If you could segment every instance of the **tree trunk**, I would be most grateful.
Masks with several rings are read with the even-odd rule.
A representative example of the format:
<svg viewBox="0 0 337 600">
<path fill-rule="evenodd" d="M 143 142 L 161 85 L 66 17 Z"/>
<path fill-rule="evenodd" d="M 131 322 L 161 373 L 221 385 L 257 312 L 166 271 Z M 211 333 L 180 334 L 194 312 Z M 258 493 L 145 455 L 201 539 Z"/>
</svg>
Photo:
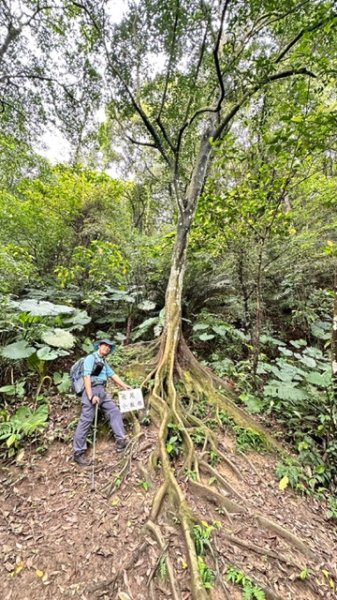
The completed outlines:
<svg viewBox="0 0 337 600">
<path fill-rule="evenodd" d="M 331 358 L 332 372 L 333 392 L 334 400 L 337 401 L 337 270 L 336 268 L 334 278 L 334 295 L 333 318 L 333 323 L 331 339 Z"/>
<path fill-rule="evenodd" d="M 176 238 L 171 263 L 171 267 L 165 301 L 165 326 L 162 338 L 161 350 L 162 356 L 161 363 L 166 375 L 173 376 L 175 359 L 181 334 L 182 295 L 188 245 L 190 232 L 197 206 L 198 201 L 202 191 L 206 175 L 207 167 L 212 148 L 210 141 L 211 133 L 213 129 L 212 122 L 210 121 L 202 137 L 198 154 L 187 191 L 184 199 L 179 198 L 179 184 L 177 175 L 174 180 L 179 214 L 176 233 Z"/>
<path fill-rule="evenodd" d="M 252 333 L 252 373 L 255 386 L 256 386 L 256 378 L 259 358 L 260 348 L 260 341 L 263 318 L 262 286 L 262 270 L 263 248 L 263 243 L 259 250 L 258 263 L 256 286 L 256 312 L 254 329 Z"/>
</svg>

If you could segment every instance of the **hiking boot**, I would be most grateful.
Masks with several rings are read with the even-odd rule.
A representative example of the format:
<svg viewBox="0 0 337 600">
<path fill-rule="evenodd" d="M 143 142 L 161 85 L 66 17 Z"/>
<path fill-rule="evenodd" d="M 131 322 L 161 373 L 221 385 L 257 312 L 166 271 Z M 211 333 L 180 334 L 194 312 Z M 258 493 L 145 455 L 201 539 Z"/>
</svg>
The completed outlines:
<svg viewBox="0 0 337 600">
<path fill-rule="evenodd" d="M 85 457 L 83 453 L 75 453 L 73 457 L 74 462 L 82 466 L 90 466 L 92 463 L 92 461 L 86 458 Z"/>
<path fill-rule="evenodd" d="M 123 438 L 116 441 L 116 448 L 117 452 L 123 452 L 124 450 L 127 446 L 128 442 L 127 438 Z"/>
</svg>

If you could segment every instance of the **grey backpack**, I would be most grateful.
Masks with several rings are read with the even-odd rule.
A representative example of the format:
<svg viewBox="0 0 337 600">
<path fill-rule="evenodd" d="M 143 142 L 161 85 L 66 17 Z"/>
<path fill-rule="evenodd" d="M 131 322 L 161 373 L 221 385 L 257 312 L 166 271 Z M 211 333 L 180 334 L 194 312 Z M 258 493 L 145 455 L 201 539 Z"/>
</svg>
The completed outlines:
<svg viewBox="0 0 337 600">
<path fill-rule="evenodd" d="M 78 396 L 82 394 L 84 390 L 84 376 L 83 378 L 84 362 L 86 357 L 82 357 L 73 364 L 70 370 L 70 376 L 72 387 L 73 392 Z M 105 360 L 103 358 L 100 362 L 95 354 L 95 361 L 92 372 L 91 371 L 91 376 L 98 376 L 101 372 L 105 364 Z"/>
</svg>

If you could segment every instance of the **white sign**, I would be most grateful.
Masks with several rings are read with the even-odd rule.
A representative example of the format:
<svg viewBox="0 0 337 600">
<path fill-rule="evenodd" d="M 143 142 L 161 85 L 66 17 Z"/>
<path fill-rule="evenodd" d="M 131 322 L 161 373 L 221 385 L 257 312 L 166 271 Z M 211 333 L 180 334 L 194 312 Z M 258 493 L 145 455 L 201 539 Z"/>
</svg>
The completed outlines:
<svg viewBox="0 0 337 600">
<path fill-rule="evenodd" d="M 119 399 L 120 411 L 123 413 L 135 410 L 139 410 L 144 408 L 144 401 L 142 392 L 140 388 L 134 388 L 136 389 L 124 390 L 118 393 Z"/>
</svg>

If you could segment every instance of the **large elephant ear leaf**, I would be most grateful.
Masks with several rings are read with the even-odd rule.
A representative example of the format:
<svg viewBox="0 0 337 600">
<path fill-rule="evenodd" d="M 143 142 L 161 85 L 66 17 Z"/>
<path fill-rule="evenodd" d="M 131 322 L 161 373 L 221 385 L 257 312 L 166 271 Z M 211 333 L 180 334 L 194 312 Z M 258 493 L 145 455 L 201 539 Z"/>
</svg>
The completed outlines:
<svg viewBox="0 0 337 600">
<path fill-rule="evenodd" d="M 42 336 L 43 341 L 47 344 L 54 347 L 68 349 L 72 348 L 75 342 L 75 337 L 68 331 L 59 328 L 55 328 L 55 329 L 44 332 Z"/>
<path fill-rule="evenodd" d="M 0 351 L 1 357 L 8 358 L 12 360 L 21 360 L 29 357 L 35 352 L 35 348 L 29 345 L 26 340 L 21 340 L 3 347 Z"/>
<path fill-rule="evenodd" d="M 44 346 L 37 351 L 37 355 L 40 360 L 43 361 L 49 361 L 57 359 L 59 355 L 58 351 L 50 348 L 48 346 Z"/>
<path fill-rule="evenodd" d="M 46 301 L 42 301 L 34 299 L 27 299 L 20 301 L 11 301 L 12 306 L 13 306 L 21 311 L 30 313 L 33 316 L 57 316 L 61 314 L 69 314 L 74 312 L 76 310 L 74 308 L 69 306 L 56 304 Z"/>
</svg>

